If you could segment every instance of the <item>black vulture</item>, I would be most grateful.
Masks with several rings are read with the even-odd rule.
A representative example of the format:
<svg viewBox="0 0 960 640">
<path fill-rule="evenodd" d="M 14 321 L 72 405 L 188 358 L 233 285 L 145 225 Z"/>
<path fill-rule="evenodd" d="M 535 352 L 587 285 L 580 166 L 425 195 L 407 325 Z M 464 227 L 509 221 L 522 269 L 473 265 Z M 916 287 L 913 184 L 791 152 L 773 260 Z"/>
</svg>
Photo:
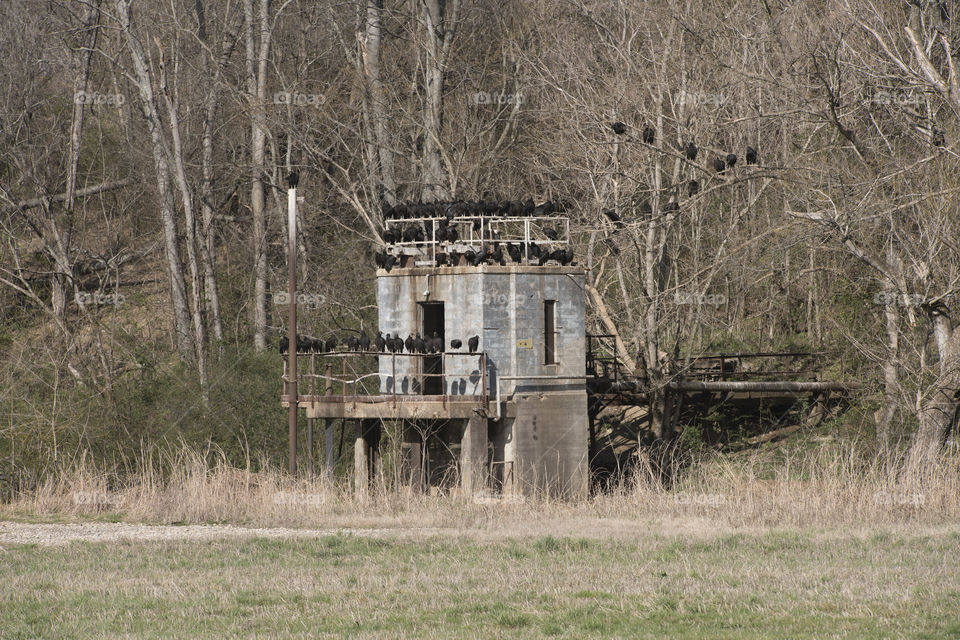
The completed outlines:
<svg viewBox="0 0 960 640">
<path fill-rule="evenodd" d="M 385 220 L 395 219 L 394 218 L 396 214 L 396 207 L 394 206 L 388 205 L 382 208 L 384 221 Z"/>
<path fill-rule="evenodd" d="M 398 260 L 394 255 L 389 255 L 385 258 L 383 267 L 385 271 L 389 273 Z"/>
<path fill-rule="evenodd" d="M 693 141 L 689 141 L 684 149 L 686 158 L 691 161 L 696 161 L 698 153 L 698 149 Z"/>
<path fill-rule="evenodd" d="M 476 353 L 478 349 L 479 345 L 479 336 L 475 334 L 475 336 L 468 338 L 468 351 L 472 353 Z"/>
<path fill-rule="evenodd" d="M 652 214 L 652 207 L 651 203 L 646 199 L 640 206 L 640 212 L 643 217 L 650 217 Z"/>
<path fill-rule="evenodd" d="M 574 252 L 572 248 L 568 247 L 566 249 L 560 250 L 557 259 L 561 265 L 566 266 L 572 262 L 574 258 Z"/>
<path fill-rule="evenodd" d="M 715 157 L 713 162 L 714 168 L 717 173 L 724 173 L 726 166 L 724 159 L 718 156 L 719 157 Z"/>
<path fill-rule="evenodd" d="M 491 257 L 494 262 L 504 267 L 505 262 L 502 247 L 497 243 L 495 243 L 493 252 L 491 253 Z"/>
<path fill-rule="evenodd" d="M 498 214 L 505 217 L 510 215 L 510 205 L 511 207 L 510 201 L 504 200 L 499 203 L 498 208 Z"/>
<path fill-rule="evenodd" d="M 515 200 L 509 202 L 509 215 L 514 217 L 518 217 L 522 216 L 523 212 L 523 203 L 519 201 Z"/>
<path fill-rule="evenodd" d="M 285 335 L 281 335 L 278 342 L 278 349 L 280 354 L 284 354 L 288 353 L 289 349 L 289 338 Z"/>
<path fill-rule="evenodd" d="M 543 228 L 543 232 L 546 237 L 553 241 L 558 241 L 558 234 L 556 230 L 552 228 Z"/>
<path fill-rule="evenodd" d="M 624 226 L 621 216 L 617 212 L 613 210 L 607 210 L 603 212 L 610 221 L 614 223 L 616 227 L 621 228 Z"/>
<path fill-rule="evenodd" d="M 729 168 L 733 168 L 736 164 L 738 159 L 737 155 L 733 153 L 728 153 L 726 156 L 726 163 Z"/>
<path fill-rule="evenodd" d="M 337 348 L 338 341 L 335 335 L 333 335 L 327 339 L 324 345 L 324 350 L 327 352 L 332 352 Z"/>
<path fill-rule="evenodd" d="M 424 340 L 418 332 L 414 340 L 414 348 L 415 352 L 421 354 L 426 353 L 426 349 Z"/>
<path fill-rule="evenodd" d="M 499 203 L 492 201 L 487 201 L 482 204 L 483 212 L 487 215 L 492 215 L 498 213 L 499 209 Z"/>
<path fill-rule="evenodd" d="M 387 255 L 385 251 L 377 251 L 375 254 L 375 263 L 378 268 L 382 268 L 384 265 L 384 261 Z"/>
<path fill-rule="evenodd" d="M 357 337 L 351 335 L 343 341 L 346 347 L 347 351 L 358 351 L 359 341 Z"/>
<path fill-rule="evenodd" d="M 412 226 L 407 226 L 402 233 L 402 238 L 403 242 L 412 242 L 415 237 L 416 227 Z"/>
<path fill-rule="evenodd" d="M 302 337 L 298 335 L 296 338 L 296 347 L 298 353 L 303 352 L 309 352 L 313 343 L 310 339 Z"/>
<path fill-rule="evenodd" d="M 393 353 L 396 351 L 395 344 L 392 337 L 390 333 L 387 333 L 384 340 L 385 346 L 386 349 Z"/>
<path fill-rule="evenodd" d="M 748 145 L 746 148 L 746 163 L 749 165 L 756 165 L 758 162 L 758 154 L 756 148 Z"/>
<path fill-rule="evenodd" d="M 299 173 L 293 170 L 287 177 L 287 181 L 289 188 L 293 189 L 297 188 L 299 181 Z"/>
<path fill-rule="evenodd" d="M 679 211 L 679 205 L 676 201 L 672 201 L 663 206 L 663 213 L 674 213 Z"/>
<path fill-rule="evenodd" d="M 311 346 L 310 344 L 310 350 L 317 353 L 322 353 L 324 350 L 324 342 L 320 339 L 310 339 Z"/>
<path fill-rule="evenodd" d="M 538 259 L 541 254 L 541 250 L 539 246 L 535 243 L 531 242 L 526 246 L 528 260 L 532 258 L 533 259 Z"/>
<path fill-rule="evenodd" d="M 945 136 L 943 131 L 934 127 L 931 132 L 931 140 L 932 144 L 936 147 L 941 148 L 945 146 Z"/>
<path fill-rule="evenodd" d="M 553 252 L 545 251 L 541 253 L 541 254 L 538 260 L 538 266 L 544 266 L 549 260 L 553 259 Z"/>
<path fill-rule="evenodd" d="M 458 349 L 462 348 L 462 341 L 458 339 L 454 339 L 450 341 L 450 346 L 451 350 Z"/>
<path fill-rule="evenodd" d="M 617 121 L 612 123 L 610 125 L 615 134 L 622 135 L 626 132 L 627 128 L 625 124 L 621 122 Z"/>
<path fill-rule="evenodd" d="M 610 249 L 613 255 L 616 256 L 620 254 L 620 251 L 612 237 L 605 237 L 604 242 Z"/>
<path fill-rule="evenodd" d="M 414 346 L 415 348 L 415 341 L 414 337 L 410 334 L 408 336 L 404 343 L 405 348 L 408 353 L 415 353 Z"/>
<path fill-rule="evenodd" d="M 700 187 L 700 183 L 696 180 L 690 180 L 688 184 L 687 192 L 690 197 L 694 196 L 699 193 Z"/>
<path fill-rule="evenodd" d="M 423 228 L 419 225 L 414 228 L 414 240 L 417 242 L 421 242 L 425 241 L 425 233 Z"/>
<path fill-rule="evenodd" d="M 403 353 L 404 349 L 404 342 L 402 338 L 398 336 L 393 339 L 394 348 L 395 352 L 399 353 Z"/>
<path fill-rule="evenodd" d="M 359 346 L 361 351 L 369 351 L 370 345 L 370 338 L 365 332 L 361 332 L 359 339 Z"/>
<path fill-rule="evenodd" d="M 487 248 L 484 243 L 482 251 L 478 253 L 475 253 L 471 263 L 472 266 L 477 267 L 484 262 L 487 257 Z"/>
<path fill-rule="evenodd" d="M 528 198 L 523 205 L 523 215 L 532 215 L 536 208 L 535 202 L 532 198 Z"/>
<path fill-rule="evenodd" d="M 521 249 L 512 243 L 507 243 L 506 248 L 509 255 L 512 261 L 519 264 L 522 260 Z"/>
<path fill-rule="evenodd" d="M 386 347 L 386 340 L 383 336 L 382 332 L 378 330 L 376 337 L 374 341 L 375 347 L 377 352 L 384 352 Z"/>
<path fill-rule="evenodd" d="M 472 224 L 472 227 L 473 231 L 478 233 L 480 232 L 482 227 L 481 220 L 479 219 L 475 219 Z"/>
<path fill-rule="evenodd" d="M 655 130 L 651 127 L 648 126 L 643 129 L 642 134 L 642 141 L 647 144 L 652 145 L 655 140 Z"/>
<path fill-rule="evenodd" d="M 459 241 L 459 234 L 456 227 L 448 227 L 446 235 L 447 241 L 451 243 L 455 243 Z"/>
<path fill-rule="evenodd" d="M 474 265 L 475 267 L 475 261 L 478 253 L 472 250 L 468 250 L 463 254 L 467 264 Z"/>
<path fill-rule="evenodd" d="M 409 209 L 406 204 L 401 203 L 393 207 L 393 215 L 395 219 L 403 219 L 409 216 Z"/>
<path fill-rule="evenodd" d="M 435 265 L 438 267 L 442 267 L 447 265 L 447 259 L 446 254 L 438 253 L 435 258 Z"/>
</svg>

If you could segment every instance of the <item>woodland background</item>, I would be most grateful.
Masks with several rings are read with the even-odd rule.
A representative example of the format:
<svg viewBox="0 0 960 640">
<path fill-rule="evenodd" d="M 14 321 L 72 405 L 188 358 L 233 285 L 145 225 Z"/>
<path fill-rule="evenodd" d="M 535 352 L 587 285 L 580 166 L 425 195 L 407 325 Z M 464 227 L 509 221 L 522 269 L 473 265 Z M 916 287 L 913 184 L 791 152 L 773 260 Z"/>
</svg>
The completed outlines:
<svg viewBox="0 0 960 640">
<path fill-rule="evenodd" d="M 865 451 L 906 450 L 923 465 L 938 457 L 948 444 L 960 397 L 960 332 L 954 328 L 960 279 L 960 159 L 956 150 L 960 124 L 960 26 L 954 5 L 941 0 L 683 0 L 676 2 L 625 0 L 369 0 L 345 2 L 298 0 L 21 0 L 0 4 L 0 472 L 28 483 L 87 456 L 124 469 L 165 445 L 219 448 L 233 464 L 284 459 L 286 428 L 279 402 L 281 361 L 274 345 L 285 329 L 285 311 L 270 295 L 286 286 L 285 175 L 300 172 L 299 273 L 301 288 L 315 303 L 300 308 L 301 328 L 312 336 L 375 329 L 374 262 L 385 203 L 447 199 L 547 199 L 569 203 L 578 261 L 588 267 L 588 332 L 617 333 L 620 358 L 644 362 L 655 394 L 669 380 L 675 355 L 722 350 L 814 350 L 837 354 L 824 376 L 855 378 L 869 385 L 834 427 Z M 712 159 L 737 153 L 739 164 L 718 176 Z M 746 145 L 758 148 L 758 165 L 744 162 Z M 682 152 L 689 140 L 700 148 L 695 161 Z M 639 134 L 648 125 L 657 135 L 650 145 Z M 604 211 L 631 221 L 618 228 Z"/>
</svg>

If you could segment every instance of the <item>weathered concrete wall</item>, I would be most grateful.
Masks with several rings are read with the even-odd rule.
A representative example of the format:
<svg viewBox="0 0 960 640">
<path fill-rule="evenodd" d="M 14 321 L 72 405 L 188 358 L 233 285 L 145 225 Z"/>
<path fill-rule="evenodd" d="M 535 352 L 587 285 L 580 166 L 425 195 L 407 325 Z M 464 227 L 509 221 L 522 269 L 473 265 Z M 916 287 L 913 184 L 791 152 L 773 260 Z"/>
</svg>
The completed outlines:
<svg viewBox="0 0 960 640">
<path fill-rule="evenodd" d="M 487 353 L 489 367 L 489 394 L 495 395 L 498 376 L 570 376 L 581 379 L 584 374 L 585 324 L 584 271 L 577 267 L 482 266 L 478 267 L 393 269 L 391 273 L 378 272 L 379 330 L 405 338 L 420 331 L 420 302 L 444 302 L 445 346 L 448 351 L 451 339 L 460 339 L 464 345 L 460 351 L 466 352 L 467 339 L 474 335 L 480 336 L 480 350 Z M 452 395 L 476 395 L 480 393 L 479 364 L 475 356 L 447 354 L 444 359 L 445 393 Z M 381 391 L 393 393 L 393 366 L 397 377 L 396 393 L 418 394 L 416 359 L 385 356 L 380 359 Z M 546 365 L 544 358 L 544 300 L 556 300 L 556 350 L 558 364 Z M 559 381 L 530 380 L 521 382 L 506 379 L 500 386 L 501 395 L 509 396 L 516 387 L 526 390 L 540 390 L 551 387 L 582 388 L 583 382 Z"/>
<path fill-rule="evenodd" d="M 507 459 L 513 459 L 513 470 L 517 490 L 526 495 L 541 495 L 570 498 L 586 496 L 588 486 L 587 398 L 584 390 L 540 394 L 517 393 L 514 397 L 516 405 L 516 416 L 508 426 L 512 431 Z"/>
</svg>

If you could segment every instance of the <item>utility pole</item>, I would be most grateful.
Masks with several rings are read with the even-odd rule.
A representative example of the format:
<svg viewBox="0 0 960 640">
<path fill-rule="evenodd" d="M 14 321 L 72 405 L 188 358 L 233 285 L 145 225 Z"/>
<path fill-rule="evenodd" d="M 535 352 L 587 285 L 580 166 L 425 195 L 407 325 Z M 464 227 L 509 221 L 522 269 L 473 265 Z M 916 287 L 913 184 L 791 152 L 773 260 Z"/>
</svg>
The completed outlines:
<svg viewBox="0 0 960 640">
<path fill-rule="evenodd" d="M 292 477 L 297 475 L 297 435 L 298 401 L 297 376 L 297 317 L 296 284 L 296 210 L 297 188 L 299 177 L 298 172 L 293 172 L 287 177 L 288 185 L 288 285 L 289 307 L 289 338 L 288 351 L 289 365 L 288 369 L 289 375 L 288 386 L 289 392 L 289 471 Z"/>
</svg>

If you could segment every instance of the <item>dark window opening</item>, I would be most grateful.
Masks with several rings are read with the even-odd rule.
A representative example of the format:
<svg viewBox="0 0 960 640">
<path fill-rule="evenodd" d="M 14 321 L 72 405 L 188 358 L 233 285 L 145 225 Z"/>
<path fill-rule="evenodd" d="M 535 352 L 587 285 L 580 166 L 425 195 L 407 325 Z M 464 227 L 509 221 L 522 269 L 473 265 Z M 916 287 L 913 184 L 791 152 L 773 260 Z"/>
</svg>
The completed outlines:
<svg viewBox="0 0 960 640">
<path fill-rule="evenodd" d="M 557 364 L 556 341 L 555 306 L 556 301 L 550 300 L 544 301 L 544 360 L 545 364 Z"/>
<path fill-rule="evenodd" d="M 444 334 L 444 304 L 440 302 L 426 302 L 420 303 L 421 315 L 421 335 L 425 341 L 433 337 L 435 333 L 443 341 L 444 349 L 446 344 Z M 422 387 L 424 395 L 443 395 L 445 386 L 442 374 L 442 355 L 437 355 L 422 356 L 422 371 L 424 375 Z"/>
</svg>

